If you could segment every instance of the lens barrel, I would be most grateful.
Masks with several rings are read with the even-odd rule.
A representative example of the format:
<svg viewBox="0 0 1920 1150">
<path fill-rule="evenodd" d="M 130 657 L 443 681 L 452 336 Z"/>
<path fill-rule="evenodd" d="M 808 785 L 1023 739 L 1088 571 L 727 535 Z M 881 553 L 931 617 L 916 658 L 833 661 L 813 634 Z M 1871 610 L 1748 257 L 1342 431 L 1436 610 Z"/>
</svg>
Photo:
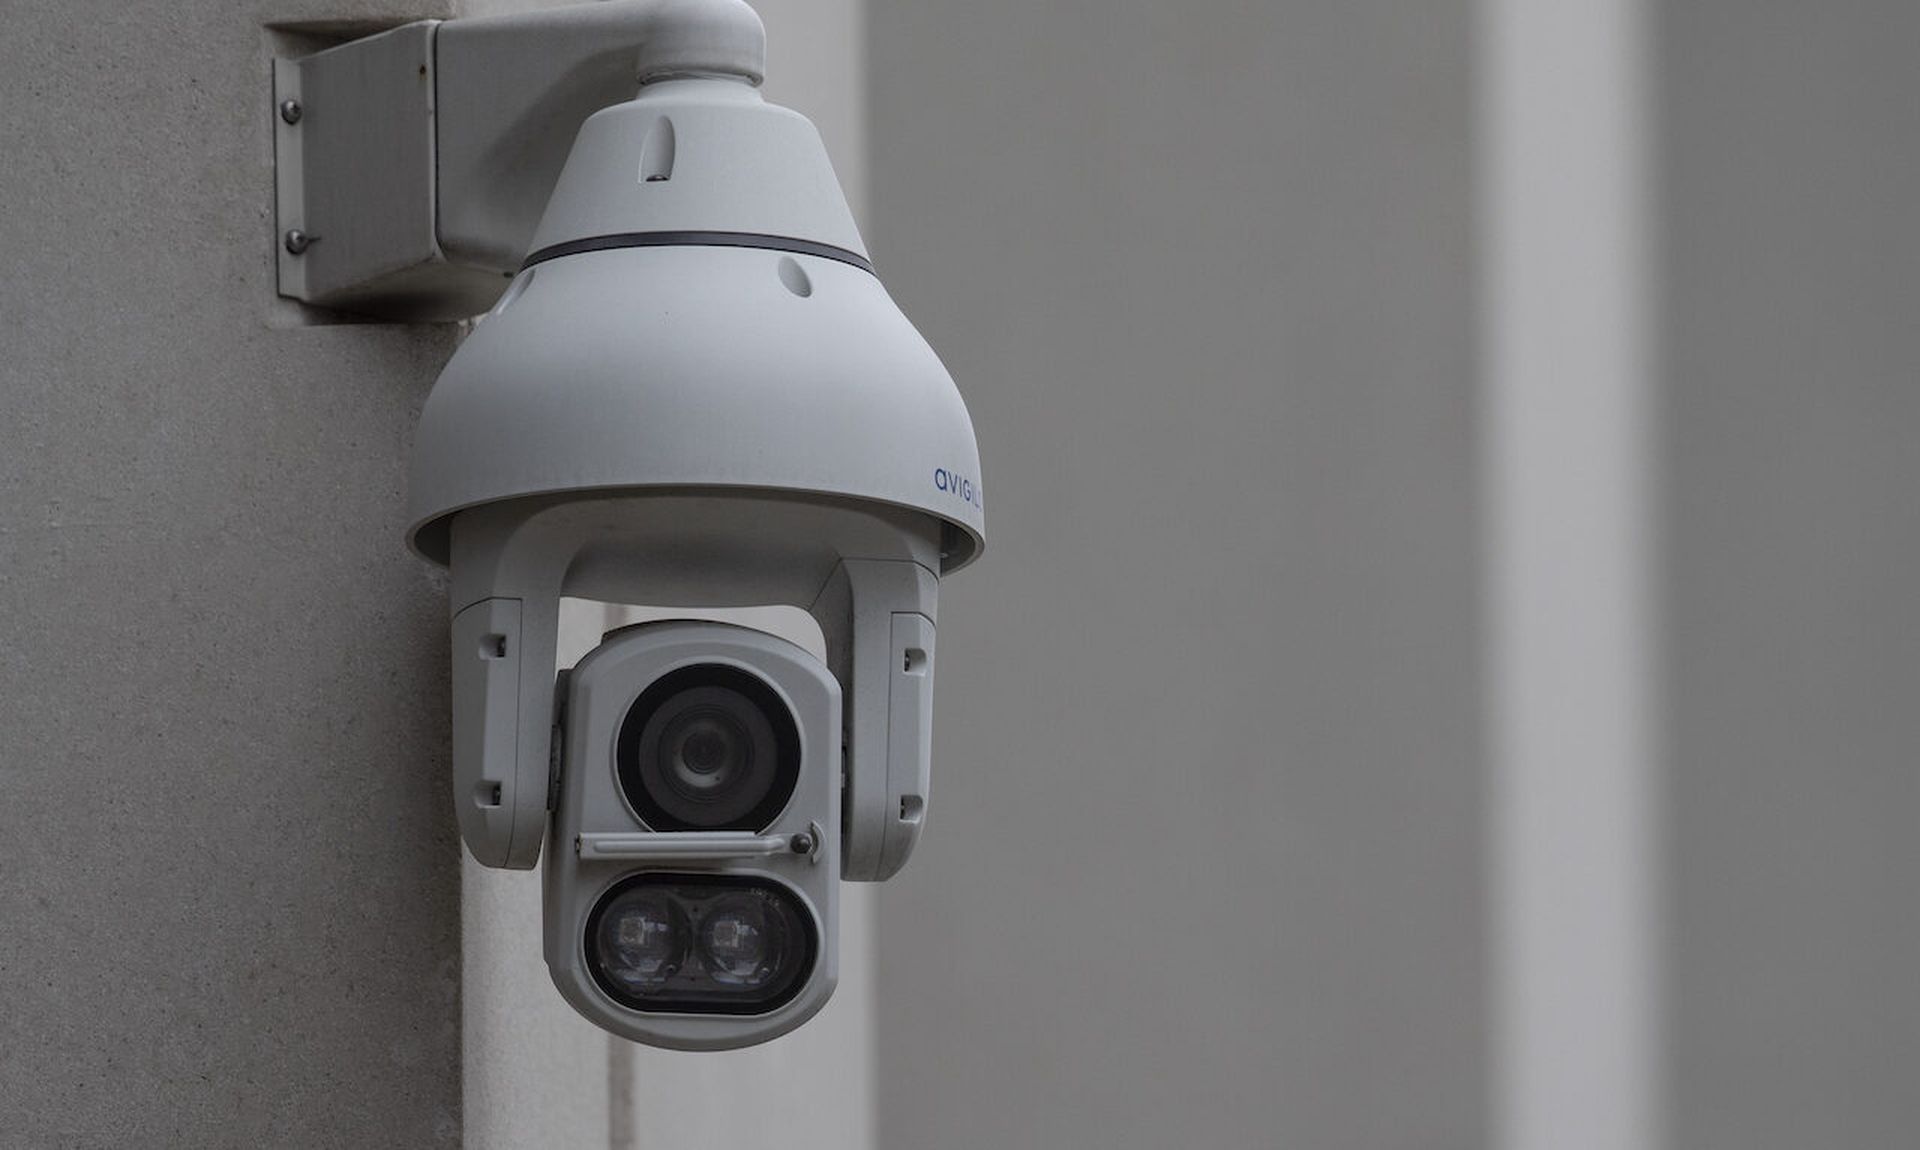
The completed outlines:
<svg viewBox="0 0 1920 1150">
<path fill-rule="evenodd" d="M 761 830 L 773 821 L 790 800 L 799 777 L 800 751 L 798 731 L 789 707 L 763 679 L 736 667 L 716 664 L 684 668 L 662 677 L 642 692 L 623 719 L 615 749 L 620 786 L 640 819 L 653 830 Z"/>
<path fill-rule="evenodd" d="M 618 1003 L 641 1012 L 762 1015 L 793 999 L 810 974 L 820 947 L 812 917 L 792 891 L 777 883 L 749 876 L 641 873 L 624 879 L 604 894 L 588 917 L 585 933 L 586 964 L 599 987 Z"/>
</svg>

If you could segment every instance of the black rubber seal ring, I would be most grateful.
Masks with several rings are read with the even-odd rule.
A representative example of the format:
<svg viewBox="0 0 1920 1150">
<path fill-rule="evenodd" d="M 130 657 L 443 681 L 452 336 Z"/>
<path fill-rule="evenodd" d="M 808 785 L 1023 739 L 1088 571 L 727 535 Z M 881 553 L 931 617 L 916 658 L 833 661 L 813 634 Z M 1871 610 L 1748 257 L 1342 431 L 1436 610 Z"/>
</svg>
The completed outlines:
<svg viewBox="0 0 1920 1150">
<path fill-rule="evenodd" d="M 523 263 L 522 270 L 550 260 L 576 254 L 627 248 L 673 246 L 708 246 L 754 248 L 814 256 L 841 262 L 874 275 L 873 264 L 862 255 L 836 246 L 787 237 L 755 233 L 700 231 L 654 231 L 612 234 L 574 240 L 548 246 L 530 254 Z"/>
</svg>

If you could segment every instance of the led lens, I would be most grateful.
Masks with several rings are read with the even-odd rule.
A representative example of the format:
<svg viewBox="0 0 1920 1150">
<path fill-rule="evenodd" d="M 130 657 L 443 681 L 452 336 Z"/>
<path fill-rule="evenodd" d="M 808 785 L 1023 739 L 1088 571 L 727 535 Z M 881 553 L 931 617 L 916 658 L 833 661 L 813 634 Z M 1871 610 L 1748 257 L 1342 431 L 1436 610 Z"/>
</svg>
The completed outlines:
<svg viewBox="0 0 1920 1150">
<path fill-rule="evenodd" d="M 599 986 L 616 1001 L 635 1010 L 650 1012 L 757 1014 L 769 1012 L 793 998 L 810 974 L 819 945 L 813 920 L 794 891 L 772 881 L 745 875 L 670 875 L 642 873 L 623 880 L 604 895 L 589 916 L 586 931 L 588 967 Z"/>
<path fill-rule="evenodd" d="M 778 923 L 779 908 L 764 891 L 726 895 L 706 906 L 699 930 L 700 954 L 712 978 L 721 985 L 758 987 L 778 972 L 785 937 Z"/>
<path fill-rule="evenodd" d="M 685 912 L 664 890 L 636 886 L 613 898 L 600 915 L 593 939 L 598 968 L 621 987 L 639 995 L 660 990 L 679 972 L 686 960 L 690 932 Z"/>
</svg>

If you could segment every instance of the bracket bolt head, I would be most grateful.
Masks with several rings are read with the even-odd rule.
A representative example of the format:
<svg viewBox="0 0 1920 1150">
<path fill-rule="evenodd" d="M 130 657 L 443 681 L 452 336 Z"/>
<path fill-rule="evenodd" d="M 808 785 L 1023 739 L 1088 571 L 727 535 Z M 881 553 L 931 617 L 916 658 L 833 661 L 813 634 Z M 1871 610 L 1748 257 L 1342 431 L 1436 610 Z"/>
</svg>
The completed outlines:
<svg viewBox="0 0 1920 1150">
<path fill-rule="evenodd" d="M 303 254 L 308 248 L 312 242 L 312 238 L 299 229 L 290 229 L 284 235 L 284 246 L 289 253 L 296 256 Z"/>
<path fill-rule="evenodd" d="M 289 98 L 281 102 L 278 106 L 279 114 L 283 121 L 290 125 L 297 123 L 301 119 L 303 112 L 303 106 L 297 99 Z"/>
<path fill-rule="evenodd" d="M 814 848 L 814 839 L 806 833 L 797 833 L 792 836 L 789 843 L 790 850 L 796 854 L 811 854 Z"/>
</svg>

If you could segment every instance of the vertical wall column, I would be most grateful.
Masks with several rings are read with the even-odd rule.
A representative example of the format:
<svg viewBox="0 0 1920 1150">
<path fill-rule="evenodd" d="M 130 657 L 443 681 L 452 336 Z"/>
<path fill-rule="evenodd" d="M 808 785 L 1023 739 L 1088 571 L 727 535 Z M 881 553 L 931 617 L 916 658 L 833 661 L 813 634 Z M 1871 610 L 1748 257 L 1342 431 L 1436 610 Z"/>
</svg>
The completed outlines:
<svg viewBox="0 0 1920 1150">
<path fill-rule="evenodd" d="M 1479 213 L 1482 272 L 1484 570 L 1490 787 L 1493 1127 L 1500 1150 L 1656 1150 L 1662 1140 L 1660 776 L 1656 452 L 1647 22 L 1643 0 L 1482 0 L 1479 42 Z"/>
</svg>

